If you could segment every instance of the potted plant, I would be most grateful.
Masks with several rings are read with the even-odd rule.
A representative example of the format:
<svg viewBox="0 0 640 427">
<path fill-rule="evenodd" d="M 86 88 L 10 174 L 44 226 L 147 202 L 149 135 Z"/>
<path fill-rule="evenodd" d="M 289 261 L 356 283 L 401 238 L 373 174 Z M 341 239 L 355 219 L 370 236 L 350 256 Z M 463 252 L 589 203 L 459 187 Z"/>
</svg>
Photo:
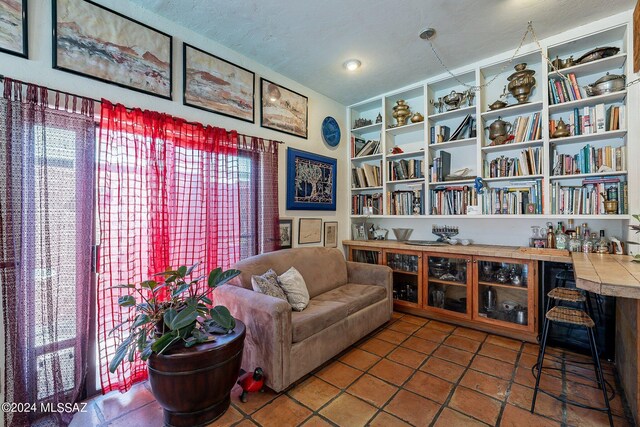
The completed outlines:
<svg viewBox="0 0 640 427">
<path fill-rule="evenodd" d="M 198 263 L 190 267 L 184 266 L 155 274 L 163 280 L 146 280 L 137 284 L 124 284 L 115 287 L 128 290 L 129 294 L 119 297 L 118 305 L 128 312 L 124 321 L 111 331 L 128 329 L 128 335 L 119 345 L 108 368 L 113 373 L 124 360 L 133 361 L 137 353 L 141 360 L 148 362 L 149 378 L 154 395 L 164 410 L 165 425 L 188 426 L 209 423 L 224 413 L 230 404 L 229 394 L 237 379 L 241 364 L 245 332 L 243 322 L 236 321 L 225 306 L 213 306 L 212 295 L 214 289 L 240 274 L 238 270 L 213 269 L 208 276 L 190 278 Z M 207 284 L 200 283 L 207 277 Z"/>
</svg>

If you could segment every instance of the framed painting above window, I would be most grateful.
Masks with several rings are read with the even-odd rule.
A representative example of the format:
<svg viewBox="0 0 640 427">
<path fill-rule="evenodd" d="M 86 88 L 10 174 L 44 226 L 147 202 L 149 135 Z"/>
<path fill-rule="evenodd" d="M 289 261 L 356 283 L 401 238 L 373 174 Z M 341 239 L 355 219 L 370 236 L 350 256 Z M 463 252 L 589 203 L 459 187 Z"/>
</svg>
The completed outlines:
<svg viewBox="0 0 640 427">
<path fill-rule="evenodd" d="M 0 51 L 22 57 L 28 58 L 28 30 L 27 7 L 27 0 L 2 0 L 0 3 L 0 21 L 2 21 L 2 25 L 0 25 Z"/>
<path fill-rule="evenodd" d="M 336 210 L 336 196 L 337 162 L 335 158 L 331 158 L 291 148 L 287 149 L 287 185 L 286 208 L 293 210 Z"/>
<path fill-rule="evenodd" d="M 188 44 L 183 43 L 183 103 L 186 105 L 223 115 L 254 123 L 255 74 L 246 69 Z"/>
<path fill-rule="evenodd" d="M 52 51 L 54 68 L 99 80 L 137 91 L 168 99 L 172 98 L 172 37 L 169 35 L 88 0 L 53 0 L 52 8 L 53 18 L 53 36 Z"/>
<path fill-rule="evenodd" d="M 307 139 L 308 107 L 308 98 L 305 96 L 279 85 L 262 78 L 261 79 L 261 126 L 267 128 Z"/>
</svg>

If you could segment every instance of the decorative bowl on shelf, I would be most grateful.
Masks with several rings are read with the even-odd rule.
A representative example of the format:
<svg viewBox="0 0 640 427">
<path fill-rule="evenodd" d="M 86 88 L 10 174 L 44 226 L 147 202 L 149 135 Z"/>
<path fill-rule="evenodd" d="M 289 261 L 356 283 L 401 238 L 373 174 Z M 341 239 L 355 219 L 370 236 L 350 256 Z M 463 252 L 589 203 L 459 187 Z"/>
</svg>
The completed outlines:
<svg viewBox="0 0 640 427">
<path fill-rule="evenodd" d="M 395 236 L 397 241 L 402 242 L 404 242 L 408 240 L 413 230 L 412 228 L 393 228 L 392 230 Z"/>
</svg>

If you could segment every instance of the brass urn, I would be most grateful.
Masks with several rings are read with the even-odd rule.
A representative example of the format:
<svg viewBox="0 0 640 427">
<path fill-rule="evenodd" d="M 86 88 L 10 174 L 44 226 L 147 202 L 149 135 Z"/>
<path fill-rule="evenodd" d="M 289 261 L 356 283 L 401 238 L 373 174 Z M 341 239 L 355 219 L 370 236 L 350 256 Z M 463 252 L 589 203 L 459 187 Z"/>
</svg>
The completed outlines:
<svg viewBox="0 0 640 427">
<path fill-rule="evenodd" d="M 405 102 L 404 100 L 398 100 L 394 106 L 393 105 L 393 110 L 392 117 L 396 119 L 397 122 L 397 126 L 403 126 L 407 124 L 407 118 L 411 115 L 410 108 Z"/>
<path fill-rule="evenodd" d="M 519 104 L 526 103 L 536 82 L 534 77 L 535 71 L 533 70 L 526 69 L 527 63 L 520 63 L 513 68 L 517 71 L 508 77 L 509 82 L 508 87 L 509 92 L 517 99 Z"/>
<path fill-rule="evenodd" d="M 418 123 L 424 121 L 424 117 L 421 113 L 417 112 L 415 112 L 411 118 L 410 121 L 413 123 Z"/>
</svg>

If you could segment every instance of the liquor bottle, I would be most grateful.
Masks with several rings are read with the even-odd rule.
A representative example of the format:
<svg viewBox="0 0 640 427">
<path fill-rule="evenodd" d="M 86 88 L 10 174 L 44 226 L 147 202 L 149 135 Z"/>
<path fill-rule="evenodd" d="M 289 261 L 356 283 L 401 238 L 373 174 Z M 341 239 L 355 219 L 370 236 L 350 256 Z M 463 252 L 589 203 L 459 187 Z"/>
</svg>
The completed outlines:
<svg viewBox="0 0 640 427">
<path fill-rule="evenodd" d="M 563 224 L 560 220 L 557 225 L 556 234 L 556 240 L 555 244 L 557 249 L 563 249 L 563 250 L 567 249 L 568 239 L 567 235 L 564 233 L 563 228 Z"/>
<path fill-rule="evenodd" d="M 597 253 L 606 254 L 610 252 L 610 249 L 608 240 L 606 239 L 604 230 L 600 230 L 600 238 L 596 245 L 595 250 Z"/>
<path fill-rule="evenodd" d="M 554 233 L 552 225 L 551 224 L 548 228 L 546 240 L 547 240 L 546 245 L 547 248 L 556 248 L 556 237 Z"/>
<path fill-rule="evenodd" d="M 594 239 L 596 237 L 595 233 L 589 234 L 587 229 L 585 232 L 582 245 L 582 252 L 586 253 L 590 253 L 594 251 L 594 245 L 597 240 L 595 242 Z"/>
<path fill-rule="evenodd" d="M 581 243 L 580 239 L 577 238 L 576 233 L 574 230 L 570 235 L 569 246 L 569 248 L 568 248 L 570 252 L 580 252 L 582 248 L 581 247 Z"/>
<path fill-rule="evenodd" d="M 571 234 L 571 233 L 576 231 L 575 227 L 574 226 L 574 220 L 569 218 L 567 227 L 565 230 L 565 235 L 566 233 L 569 237 Z"/>
</svg>

